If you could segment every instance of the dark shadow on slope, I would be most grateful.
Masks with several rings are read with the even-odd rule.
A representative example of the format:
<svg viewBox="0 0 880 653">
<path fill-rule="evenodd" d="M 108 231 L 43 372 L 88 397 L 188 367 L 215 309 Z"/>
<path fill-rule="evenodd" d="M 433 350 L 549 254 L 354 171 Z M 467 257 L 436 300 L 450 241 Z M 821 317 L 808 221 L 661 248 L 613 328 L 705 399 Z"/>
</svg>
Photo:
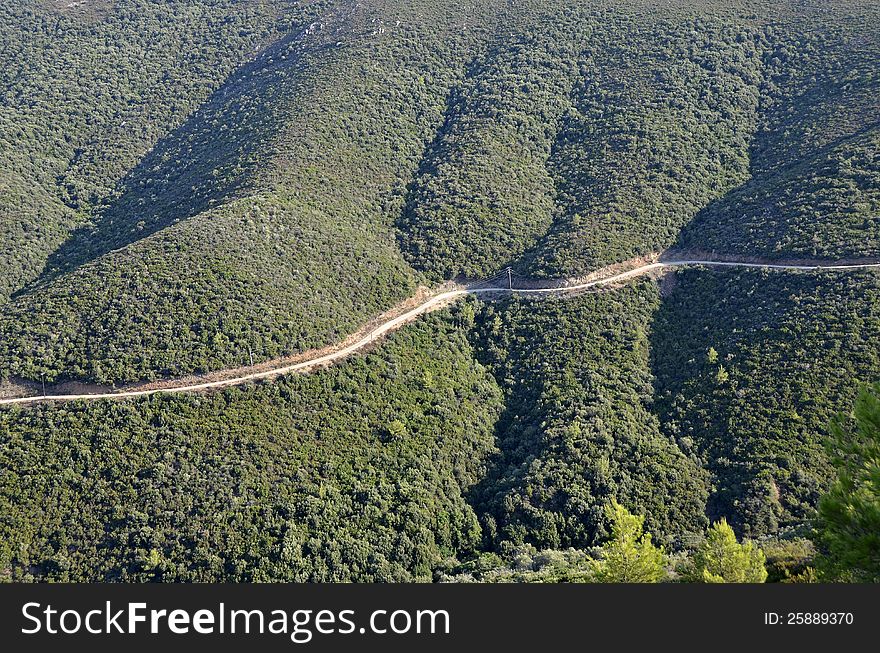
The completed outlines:
<svg viewBox="0 0 880 653">
<path fill-rule="evenodd" d="M 444 144 L 451 130 L 452 125 L 461 109 L 460 84 L 452 87 L 446 97 L 443 122 L 432 140 L 423 153 L 417 171 L 404 190 L 404 204 L 401 213 L 395 221 L 395 231 L 398 247 L 411 266 L 415 269 L 425 272 L 425 263 L 419 247 L 412 241 L 411 234 L 412 230 L 417 227 L 416 207 L 418 202 L 416 195 L 419 185 L 424 178 L 436 175 L 438 162 L 443 160 Z M 466 78 L 470 75 L 476 65 L 476 61 L 472 61 L 467 68 Z M 434 275 L 436 280 L 441 280 L 442 275 Z"/>
<path fill-rule="evenodd" d="M 412 237 L 413 232 L 421 230 L 419 223 L 423 216 L 418 215 L 419 202 L 423 200 L 419 195 L 420 187 L 425 181 L 440 174 L 438 170 L 446 160 L 451 146 L 447 141 L 456 122 L 465 110 L 465 103 L 462 97 L 462 82 L 451 89 L 447 97 L 443 124 L 437 131 L 434 138 L 425 150 L 416 174 L 405 189 L 405 201 L 403 209 L 395 223 L 398 246 L 412 267 L 429 275 L 436 281 L 447 280 L 447 275 L 432 268 L 428 254 L 431 247 L 427 241 L 420 243 Z M 533 246 L 520 255 L 516 255 L 497 266 L 497 272 L 509 266 L 524 277 L 528 275 L 533 254 L 541 248 L 547 237 L 545 232 Z M 550 160 L 554 159 L 567 117 L 562 115 L 551 148 Z M 464 80 L 477 76 L 482 64 L 476 59 L 468 65 Z M 463 282 L 473 281 L 475 277 L 469 277 L 463 272 L 457 270 L 455 280 Z M 547 231 L 554 229 L 556 217 Z M 493 271 L 486 271 L 485 276 L 491 276 Z"/>
<path fill-rule="evenodd" d="M 514 262 L 510 264 L 516 272 L 530 278 L 549 279 L 564 276 L 564 272 L 546 265 L 542 258 L 553 249 L 554 242 L 566 238 L 573 229 L 572 220 L 577 211 L 575 199 L 564 187 L 571 181 L 562 176 L 551 171 L 560 169 L 559 162 L 566 147 L 569 143 L 575 118 L 569 113 L 561 117 L 548 160 L 547 167 L 554 181 L 555 194 L 552 221 L 546 232 Z M 571 103 L 575 106 L 578 89 L 576 85 L 569 98 Z M 598 180 L 593 181 L 598 185 Z"/>
<path fill-rule="evenodd" d="M 706 492 L 703 475 L 693 459 L 682 454 L 674 441 L 662 436 L 650 412 L 651 384 L 643 356 L 645 324 L 652 319 L 653 302 L 645 301 L 652 292 L 646 287 L 624 289 L 612 295 L 592 296 L 558 302 L 517 300 L 484 306 L 471 337 L 479 361 L 489 369 L 506 393 L 505 408 L 496 425 L 497 453 L 487 461 L 488 471 L 467 497 L 481 521 L 486 547 L 494 548 L 505 541 L 545 548 L 585 547 L 599 543 L 607 534 L 606 504 L 613 496 L 646 517 L 652 533 L 668 541 L 703 527 Z"/>
<path fill-rule="evenodd" d="M 237 70 L 188 121 L 159 142 L 120 184 L 114 198 L 97 210 L 94 225 L 79 229 L 50 257 L 38 282 L 43 282 L 111 251 L 131 244 L 175 223 L 192 217 L 235 196 L 251 182 L 260 169 L 272 156 L 273 137 L 279 132 L 291 85 L 305 48 L 302 44 L 306 32 L 289 35 L 269 46 L 256 59 Z"/>
<path fill-rule="evenodd" d="M 860 383 L 877 377 L 878 357 L 871 355 L 878 331 L 877 276 L 873 273 L 790 273 L 747 270 L 685 270 L 665 277 L 665 296 L 650 334 L 650 364 L 654 379 L 654 412 L 658 415 L 664 435 L 677 441 L 682 449 L 696 453 L 712 476 L 707 512 L 710 519 L 726 518 L 737 531 L 751 538 L 769 535 L 810 518 L 831 473 L 822 444 L 832 416 L 848 409 Z"/>
<path fill-rule="evenodd" d="M 545 416 L 541 411 L 542 385 L 539 379 L 517 384 L 511 390 L 511 380 L 505 378 L 505 370 L 499 367 L 500 361 L 487 354 L 486 333 L 479 333 L 488 327 L 482 324 L 472 335 L 478 360 L 487 367 L 506 392 L 504 408 L 496 423 L 494 439 L 499 450 L 486 460 L 487 471 L 480 481 L 469 489 L 465 497 L 480 519 L 485 549 L 496 550 L 503 541 L 512 541 L 517 544 L 527 542 L 543 548 L 559 548 L 574 544 L 567 540 L 561 540 L 558 526 L 547 524 L 548 513 L 564 511 L 563 502 L 558 502 L 559 494 L 541 501 L 539 510 L 531 509 L 529 491 L 531 466 L 538 461 L 552 458 L 554 453 L 542 427 Z M 598 538 L 603 537 L 600 499 L 598 509 L 591 511 L 591 519 L 583 519 L 583 530 Z M 609 495 L 612 491 L 606 480 L 602 485 L 593 488 L 598 494 Z M 517 358 L 522 352 L 508 352 L 508 357 Z M 502 314 L 505 303 L 500 305 Z"/>
<path fill-rule="evenodd" d="M 772 259 L 811 258 L 830 260 L 864 259 L 880 256 L 880 221 L 870 208 L 880 202 L 880 159 L 876 155 L 880 142 L 880 120 L 867 125 L 851 134 L 839 137 L 805 157 L 758 174 L 705 207 L 682 230 L 673 249 L 685 251 L 715 252 L 731 255 Z"/>
<path fill-rule="evenodd" d="M 782 509 L 758 479 L 756 467 L 749 462 L 750 449 L 758 446 L 762 433 L 735 434 L 750 442 L 736 441 L 728 426 L 736 411 L 737 398 L 722 383 L 719 370 L 731 367 L 724 357 L 741 341 L 749 341 L 748 334 L 774 328 L 779 316 L 766 311 L 753 316 L 749 309 L 750 297 L 739 294 L 731 296 L 727 281 L 736 279 L 740 272 L 687 271 L 667 274 L 663 282 L 666 296 L 658 312 L 650 336 L 650 366 L 654 379 L 655 413 L 659 418 L 662 432 L 676 441 L 683 450 L 698 454 L 711 474 L 711 491 L 707 503 L 707 516 L 712 522 L 724 517 L 741 533 L 772 533 L 777 530 Z M 716 317 L 722 307 L 726 312 L 720 320 Z M 781 313 L 789 308 L 777 307 Z"/>
<path fill-rule="evenodd" d="M 880 124 L 880 82 L 858 57 L 858 53 L 846 52 L 839 55 L 846 63 L 840 71 L 819 73 L 807 80 L 791 78 L 788 73 L 781 74 L 776 81 L 785 90 L 790 85 L 789 96 L 766 109 L 766 127 L 756 134 L 750 147 L 751 171 L 756 176 L 793 165 L 799 161 L 817 156 L 849 138 L 854 138 Z M 872 61 L 867 67 L 871 70 L 875 65 Z"/>
<path fill-rule="evenodd" d="M 732 185 L 731 176 L 745 176 L 744 152 L 755 120 L 753 99 L 759 61 L 756 49 L 741 37 L 740 29 L 723 21 L 695 25 L 660 21 L 635 24 L 642 29 L 638 41 L 627 39 L 629 26 L 611 26 L 606 35 L 616 47 L 603 49 L 601 42 L 583 60 L 581 77 L 571 96 L 572 110 L 565 117 L 549 162 L 557 191 L 553 225 L 539 243 L 523 256 L 530 276 L 549 278 L 580 275 L 665 248 L 676 240 L 681 226 L 723 188 Z M 717 48 L 693 50 L 692 43 L 700 38 L 712 38 Z"/>
<path fill-rule="evenodd" d="M 407 188 L 404 209 L 396 223 L 399 247 L 411 265 L 437 280 L 461 274 L 477 278 L 493 272 L 520 255 L 545 233 L 550 223 L 554 190 L 545 163 L 554 133 L 547 128 L 559 119 L 561 98 L 569 95 L 573 77 L 571 55 L 556 42 L 548 43 L 545 35 L 518 33 L 498 40 L 468 66 L 466 74 L 448 98 L 444 121 L 423 156 L 418 172 Z"/>
<path fill-rule="evenodd" d="M 880 142 L 880 82 L 872 72 L 874 64 L 869 54 L 840 42 L 820 54 L 800 52 L 784 64 L 767 62 L 770 92 L 764 97 L 765 127 L 753 136 L 749 149 L 751 178 L 703 208 L 680 233 L 674 248 L 773 258 L 813 257 L 826 259 L 870 257 L 880 255 L 880 221 L 865 208 L 880 201 L 880 160 L 876 155 Z"/>
</svg>

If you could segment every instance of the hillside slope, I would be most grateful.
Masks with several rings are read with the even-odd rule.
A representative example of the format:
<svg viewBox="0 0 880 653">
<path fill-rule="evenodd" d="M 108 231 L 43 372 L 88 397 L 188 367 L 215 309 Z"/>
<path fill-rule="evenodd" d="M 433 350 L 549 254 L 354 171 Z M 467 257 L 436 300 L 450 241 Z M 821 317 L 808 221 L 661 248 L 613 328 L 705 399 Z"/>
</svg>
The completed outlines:
<svg viewBox="0 0 880 653">
<path fill-rule="evenodd" d="M 880 39 L 868 31 L 873 22 L 861 27 L 828 24 L 825 29 L 777 36 L 772 50 L 766 53 L 767 84 L 762 101 L 761 125 L 750 146 L 751 176 L 745 183 L 704 209 L 682 234 L 681 243 L 686 247 L 773 258 L 790 258 L 794 255 L 831 259 L 876 257 L 880 251 L 880 98 L 880 78 L 876 66 L 880 55 Z"/>
<path fill-rule="evenodd" d="M 178 0 L 162 3 L 133 0 L 116 3 L 52 3 L 41 0 L 25 0 L 0 7 L 0 36 L 4 45 L 0 69 L 0 303 L 35 279 L 42 271 L 48 257 L 78 227 L 89 222 L 92 209 L 112 195 L 115 185 L 166 133 L 180 124 L 219 86 L 240 62 L 284 31 L 304 28 L 322 3 L 200 1 Z"/>
<path fill-rule="evenodd" d="M 36 381 L 79 380 L 111 385 L 232 367 L 329 344 L 413 291 L 419 281 L 493 274 L 507 264 L 536 277 L 575 275 L 673 245 L 745 255 L 876 256 L 876 79 L 877 37 L 868 29 L 877 7 L 856 11 L 842 2 L 835 15 L 785 9 L 756 13 L 730 7 L 709 12 L 681 1 L 647 16 L 640 2 L 586 9 L 555 3 L 481 1 L 466 12 L 438 9 L 431 3 L 378 1 L 213 10 L 230 16 L 243 36 L 275 38 L 253 58 L 229 73 L 218 88 L 120 177 L 139 149 L 104 123 L 94 126 L 68 174 L 62 188 L 86 188 L 73 194 L 18 191 L 50 213 L 36 224 L 39 242 L 58 246 L 50 255 L 43 245 L 23 246 L 16 234 L 3 239 L 14 260 L 44 261 L 40 275 L 0 308 L 0 376 Z M 131 31 L 131 15 L 121 8 L 96 23 L 119 40 Z M 96 139 L 110 139 L 121 155 L 105 154 Z M 77 134 L 73 126 L 60 121 L 52 133 Z M 834 120 L 824 141 L 817 126 Z M 160 16 L 154 31 L 169 39 Z M 143 116 L 153 131 L 163 123 Z"/>
<path fill-rule="evenodd" d="M 649 529 L 659 537 L 671 539 L 703 527 L 707 484 L 699 464 L 659 431 L 659 423 L 651 411 L 653 392 L 648 357 L 648 335 L 652 316 L 659 306 L 659 292 L 655 283 L 642 281 L 616 292 L 565 300 L 519 300 L 484 307 L 477 332 L 478 352 L 506 392 L 506 408 L 496 427 L 500 452 L 474 494 L 474 501 L 484 514 L 486 537 L 496 546 L 503 541 L 546 548 L 588 547 L 601 541 L 609 532 L 604 506 L 613 497 L 648 517 Z"/>
<path fill-rule="evenodd" d="M 206 397 L 165 397 L 122 404 L 106 403 L 0 412 L 0 516 L 0 578 L 21 580 L 96 581 L 426 581 L 443 558 L 475 550 L 480 542 L 479 524 L 464 495 L 482 474 L 485 458 L 493 448 L 492 425 L 501 405 L 501 393 L 491 376 L 474 360 L 464 330 L 448 317 L 432 317 L 395 335 L 379 354 L 361 358 L 314 376 L 291 378 L 265 387 L 236 389 Z"/>
<path fill-rule="evenodd" d="M 442 6 L 427 0 L 103 1 L 81 11 L 44 0 L 27 0 L 0 10 L 0 381 L 1 391 L 16 381 L 117 385 L 223 370 L 332 344 L 421 287 L 454 277 L 494 276 L 508 265 L 531 280 L 584 274 L 667 248 L 757 260 L 880 260 L 879 91 L 880 3 L 861 0 L 758 2 L 611 0 L 586 5 L 556 0 L 484 0 Z M 649 528 L 672 552 L 685 548 L 710 520 L 726 517 L 741 536 L 781 535 L 808 525 L 831 472 L 822 444 L 830 416 L 848 407 L 860 383 L 880 380 L 880 291 L 877 272 L 799 272 L 692 269 L 553 300 L 469 301 L 419 320 L 332 369 L 213 394 L 0 408 L 0 579 L 166 581 L 430 581 L 483 555 L 576 548 L 551 555 L 577 561 L 608 537 L 604 508 L 613 498 L 644 517 Z"/>
<path fill-rule="evenodd" d="M 751 272 L 688 271 L 677 275 L 679 281 L 659 311 L 652 332 L 652 358 L 657 390 L 656 410 L 664 432 L 687 450 L 697 452 L 713 479 L 707 510 L 711 518 L 725 517 L 749 536 L 766 535 L 808 519 L 830 475 L 823 443 L 831 417 L 851 406 L 860 384 L 880 379 L 880 274 L 870 273 L 812 275 Z"/>
<path fill-rule="evenodd" d="M 117 197 L 96 213 L 95 226 L 60 249 L 52 260 L 59 268 L 6 306 L 0 319 L 3 374 L 32 379 L 82 378 L 105 384 L 226 367 L 332 343 L 374 314 L 412 293 L 416 279 L 395 247 L 390 218 L 396 186 L 414 169 L 435 124 L 441 120 L 446 90 L 459 73 L 460 49 L 480 35 L 461 31 L 456 21 L 466 18 L 414 8 L 392 20 L 382 7 L 345 7 L 277 43 L 239 71 L 183 126 L 171 134 L 124 180 Z M 410 58 L 410 66 L 400 67 L 400 57 Z"/>
</svg>

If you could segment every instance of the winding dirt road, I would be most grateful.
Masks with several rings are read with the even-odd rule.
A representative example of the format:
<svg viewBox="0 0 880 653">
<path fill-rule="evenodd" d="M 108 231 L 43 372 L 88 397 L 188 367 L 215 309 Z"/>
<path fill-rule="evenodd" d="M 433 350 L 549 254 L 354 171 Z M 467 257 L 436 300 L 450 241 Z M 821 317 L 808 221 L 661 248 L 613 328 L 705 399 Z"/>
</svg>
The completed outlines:
<svg viewBox="0 0 880 653">
<path fill-rule="evenodd" d="M 88 394 L 42 395 L 0 399 L 0 405 L 32 404 L 36 402 L 135 398 L 163 393 L 189 393 L 224 388 L 272 378 L 291 373 L 303 372 L 330 365 L 344 359 L 361 350 L 383 336 L 398 329 L 419 316 L 445 306 L 467 295 L 500 295 L 515 294 L 532 295 L 565 293 L 609 285 L 645 275 L 660 269 L 693 266 L 747 268 L 798 271 L 880 269 L 880 262 L 836 265 L 816 264 L 778 264 L 690 259 L 653 262 L 625 271 L 581 283 L 566 285 L 568 281 L 548 283 L 546 287 L 522 288 L 477 287 L 456 289 L 435 295 L 412 309 L 382 323 L 366 335 L 350 344 L 334 351 L 292 364 L 226 379 L 201 383 L 183 383 L 179 385 L 156 388 L 127 390 Z"/>
</svg>

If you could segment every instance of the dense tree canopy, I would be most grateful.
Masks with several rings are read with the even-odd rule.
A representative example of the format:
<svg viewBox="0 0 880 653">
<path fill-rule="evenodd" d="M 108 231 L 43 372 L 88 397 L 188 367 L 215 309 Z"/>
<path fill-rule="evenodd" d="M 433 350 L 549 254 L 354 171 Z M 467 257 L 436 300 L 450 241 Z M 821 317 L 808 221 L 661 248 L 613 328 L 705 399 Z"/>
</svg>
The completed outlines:
<svg viewBox="0 0 880 653">
<path fill-rule="evenodd" d="M 0 9 L 0 395 L 80 384 L 108 387 L 234 368 L 338 342 L 394 305 L 442 279 L 496 275 L 509 265 L 530 280 L 583 275 L 667 248 L 741 260 L 878 259 L 880 250 L 878 153 L 880 6 L 858 0 L 762 3 L 713 0 L 474 0 L 464 4 L 417 0 L 122 0 L 81 3 L 23 0 Z M 212 394 L 0 408 L 0 578 L 22 580 L 216 581 L 311 580 L 587 581 L 633 578 L 608 566 L 643 552 L 650 580 L 675 580 L 672 565 L 683 557 L 696 561 L 701 579 L 758 580 L 764 563 L 742 538 L 760 538 L 771 580 L 810 580 L 816 555 L 835 553 L 853 579 L 873 578 L 871 467 L 852 467 L 869 449 L 826 452 L 830 418 L 853 404 L 859 385 L 880 380 L 880 276 L 875 272 L 799 272 L 687 269 L 602 290 L 547 299 L 474 298 L 421 320 L 332 369 Z M 867 441 L 863 428 L 841 421 L 831 434 L 839 446 Z M 807 541 L 819 505 L 822 541 Z M 642 527 L 671 558 L 664 567 Z"/>
<path fill-rule="evenodd" d="M 827 576 L 844 580 L 880 582 L 880 385 L 875 385 L 860 394 L 851 418 L 837 420 L 832 427 L 829 445 L 838 474 L 829 491 L 819 502 L 819 518 L 820 540 L 827 550 L 823 560 Z"/>
</svg>

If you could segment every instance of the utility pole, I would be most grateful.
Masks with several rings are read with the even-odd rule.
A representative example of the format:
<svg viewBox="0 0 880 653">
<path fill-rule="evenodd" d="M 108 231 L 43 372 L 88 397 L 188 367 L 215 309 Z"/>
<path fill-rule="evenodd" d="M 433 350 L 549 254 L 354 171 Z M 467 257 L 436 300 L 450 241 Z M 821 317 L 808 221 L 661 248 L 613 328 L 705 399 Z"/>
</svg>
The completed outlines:
<svg viewBox="0 0 880 653">
<path fill-rule="evenodd" d="M 45 374 L 41 374 L 42 387 L 43 397 L 46 397 L 47 395 L 45 381 Z"/>
<path fill-rule="evenodd" d="M 253 355 L 250 345 L 248 347 L 249 358 L 250 360 L 250 366 L 252 367 L 254 366 L 254 362 Z"/>
<path fill-rule="evenodd" d="M 508 276 L 508 284 L 509 290 L 512 290 L 512 269 L 509 265 L 506 269 Z"/>
</svg>

